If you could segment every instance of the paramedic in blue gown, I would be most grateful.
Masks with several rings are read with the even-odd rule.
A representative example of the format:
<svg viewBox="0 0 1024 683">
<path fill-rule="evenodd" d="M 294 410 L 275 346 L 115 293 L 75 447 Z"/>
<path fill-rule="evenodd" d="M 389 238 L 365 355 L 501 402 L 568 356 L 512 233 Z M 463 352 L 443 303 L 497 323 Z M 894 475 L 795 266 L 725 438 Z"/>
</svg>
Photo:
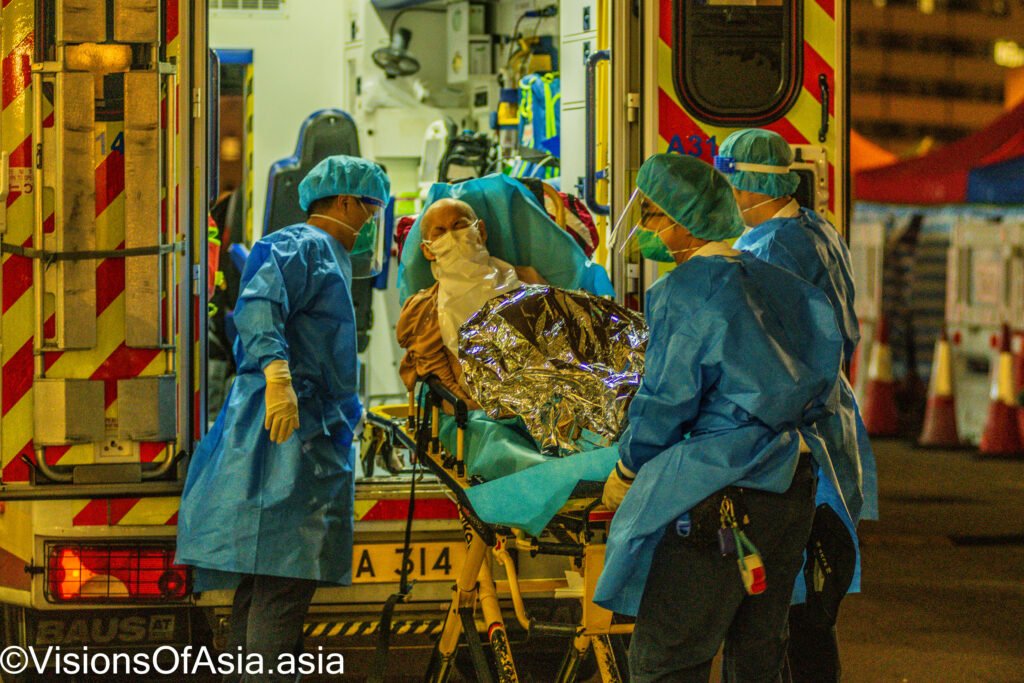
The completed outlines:
<svg viewBox="0 0 1024 683">
<path fill-rule="evenodd" d="M 821 289 L 832 304 L 844 341 L 844 360 L 848 365 L 861 337 L 854 305 L 854 284 L 849 250 L 836 229 L 813 209 L 801 208 L 793 196 L 801 179 L 791 169 L 794 155 L 788 143 L 776 132 L 759 129 L 744 129 L 731 134 L 723 143 L 715 164 L 729 180 L 748 231 L 733 246 L 787 270 Z M 840 410 L 816 425 L 829 450 L 852 520 L 877 519 L 877 489 L 874 457 L 850 382 L 840 376 Z M 793 677 L 796 682 L 839 681 L 840 661 L 834 625 L 803 603 L 791 607 L 789 661 Z"/>
<path fill-rule="evenodd" d="M 727 681 L 780 681 L 787 644 L 787 612 L 814 513 L 816 486 L 836 486 L 834 470 L 813 423 L 836 408 L 836 382 L 842 355 L 842 339 L 827 298 L 818 289 L 786 271 L 732 248 L 725 242 L 742 234 L 743 224 L 728 182 L 716 169 L 694 157 L 658 153 L 641 166 L 632 204 L 639 203 L 638 244 L 644 258 L 679 264 L 648 291 L 645 314 L 650 328 L 644 379 L 629 409 L 629 428 L 620 442 L 620 459 L 605 485 L 603 501 L 617 511 L 610 526 L 605 566 L 595 593 L 595 602 L 618 613 L 637 616 L 629 656 L 632 681 L 708 681 L 714 656 L 724 642 L 724 676 Z M 692 538 L 687 523 L 701 502 L 731 486 L 743 487 L 737 497 L 750 521 L 743 532 L 762 559 L 767 589 L 748 595 L 736 556 L 722 556 L 714 531 L 709 538 Z"/>
<path fill-rule="evenodd" d="M 236 588 L 231 617 L 230 649 L 260 654 L 270 667 L 280 654 L 301 650 L 301 629 L 317 585 L 346 585 L 351 582 L 354 488 L 352 441 L 363 410 L 357 395 L 356 331 L 350 280 L 372 256 L 363 236 L 375 231 L 374 219 L 389 198 L 390 184 L 383 170 L 372 162 L 348 156 L 332 156 L 315 166 L 299 185 L 300 204 L 308 219 L 266 236 L 253 246 L 242 276 L 235 314 L 238 332 L 234 350 L 238 373 L 218 419 L 191 459 L 178 520 L 178 562 L 194 566 L 194 591 Z M 295 680 L 293 676 L 245 678 L 245 680 Z"/>
</svg>

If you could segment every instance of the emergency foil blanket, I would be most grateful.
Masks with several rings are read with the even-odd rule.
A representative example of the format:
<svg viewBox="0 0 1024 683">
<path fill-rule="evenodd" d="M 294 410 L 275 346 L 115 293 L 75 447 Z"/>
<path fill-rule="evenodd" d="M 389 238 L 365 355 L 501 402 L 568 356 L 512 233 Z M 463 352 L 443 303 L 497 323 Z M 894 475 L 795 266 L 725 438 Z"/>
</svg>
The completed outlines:
<svg viewBox="0 0 1024 683">
<path fill-rule="evenodd" d="M 648 329 L 641 315 L 610 301 L 582 292 L 543 286 L 525 286 L 490 300 L 460 328 L 459 358 L 469 392 L 492 418 L 519 416 L 541 450 L 550 454 L 567 455 L 614 442 L 625 422 L 628 406 L 643 376 Z"/>
</svg>

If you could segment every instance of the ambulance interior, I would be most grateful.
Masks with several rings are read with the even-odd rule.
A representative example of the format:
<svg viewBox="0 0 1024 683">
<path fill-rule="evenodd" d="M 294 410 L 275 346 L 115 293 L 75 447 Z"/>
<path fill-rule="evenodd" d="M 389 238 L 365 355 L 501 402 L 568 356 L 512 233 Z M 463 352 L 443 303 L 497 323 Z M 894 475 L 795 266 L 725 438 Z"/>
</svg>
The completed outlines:
<svg viewBox="0 0 1024 683">
<path fill-rule="evenodd" d="M 229 350 L 234 334 L 230 311 L 247 247 L 259 236 L 304 219 L 294 200 L 298 180 L 323 157 L 335 153 L 354 154 L 380 162 L 391 178 L 395 203 L 387 212 L 389 246 L 393 254 L 379 279 L 354 282 L 353 293 L 360 327 L 361 385 L 365 407 L 406 401 L 406 391 L 397 372 L 402 355 L 394 331 L 401 306 L 395 231 L 401 239 L 434 182 L 463 180 L 493 173 L 528 179 L 535 195 L 545 196 L 549 214 L 564 225 L 569 220 L 590 255 L 603 240 L 604 218 L 590 213 L 581 199 L 563 201 L 557 190 L 582 198 L 584 169 L 584 72 L 586 59 L 597 49 L 597 2 L 364 2 L 242 3 L 219 0 L 210 6 L 211 74 L 220 93 L 210 129 L 217 142 L 211 145 L 211 213 L 228 227 L 219 260 L 224 275 L 213 297 L 206 393 L 212 423 L 233 371 Z M 388 455 L 364 464 L 363 473 L 379 477 L 402 467 Z"/>
</svg>

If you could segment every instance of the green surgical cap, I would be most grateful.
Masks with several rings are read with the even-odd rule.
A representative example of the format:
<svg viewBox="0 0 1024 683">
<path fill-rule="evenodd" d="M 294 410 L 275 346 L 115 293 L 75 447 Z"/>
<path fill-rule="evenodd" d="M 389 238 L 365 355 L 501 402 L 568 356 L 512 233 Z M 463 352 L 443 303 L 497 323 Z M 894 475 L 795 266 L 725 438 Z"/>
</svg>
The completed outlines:
<svg viewBox="0 0 1024 683">
<path fill-rule="evenodd" d="M 684 155 L 663 153 L 650 156 L 640 168 L 636 182 L 638 188 L 642 192 L 673 220 L 687 229 L 696 238 L 711 241 L 719 241 L 734 238 L 743 233 L 744 226 L 729 183 L 724 176 L 708 164 L 695 157 Z"/>
<path fill-rule="evenodd" d="M 381 167 L 375 163 L 361 158 L 344 155 L 336 155 L 325 158 L 314 167 L 299 184 L 299 203 L 302 210 L 307 211 L 312 203 L 319 199 L 341 195 L 346 195 L 369 198 L 380 206 L 386 206 L 390 192 L 390 181 Z"/>
<path fill-rule="evenodd" d="M 731 133 L 722 144 L 716 159 L 716 167 L 725 173 L 734 187 L 738 189 L 770 196 L 775 198 L 792 195 L 800 183 L 798 173 L 788 170 L 793 161 L 793 151 L 783 137 L 777 133 L 762 129 L 745 129 Z M 765 168 L 759 169 L 743 168 L 747 165 L 757 165 Z"/>
</svg>

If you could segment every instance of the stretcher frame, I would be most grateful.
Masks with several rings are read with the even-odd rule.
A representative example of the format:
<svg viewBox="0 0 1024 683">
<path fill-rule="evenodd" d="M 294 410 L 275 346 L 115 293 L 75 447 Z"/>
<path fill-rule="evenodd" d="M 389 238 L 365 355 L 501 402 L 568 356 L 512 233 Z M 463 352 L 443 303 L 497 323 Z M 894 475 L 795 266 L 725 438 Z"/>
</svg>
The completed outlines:
<svg viewBox="0 0 1024 683">
<path fill-rule="evenodd" d="M 555 541 L 543 541 L 521 530 L 485 523 L 476 514 L 466 492 L 473 485 L 466 473 L 464 458 L 465 431 L 469 412 L 465 403 L 432 376 L 422 381 L 419 403 L 415 391 L 410 392 L 408 405 L 381 406 L 368 412 L 368 428 L 385 430 L 393 442 L 409 450 L 417 463 L 434 475 L 451 493 L 457 505 L 467 542 L 467 554 L 458 572 L 444 626 L 432 653 L 425 680 L 431 683 L 444 683 L 452 678 L 458 646 L 463 642 L 469 653 L 477 680 L 484 683 L 495 680 L 480 636 L 483 632 L 493 657 L 498 683 L 517 683 L 519 679 L 499 598 L 509 598 L 516 623 L 530 636 L 561 636 L 571 641 L 554 682 L 565 683 L 576 681 L 584 658 L 592 648 L 603 683 L 626 681 L 624 649 L 611 637 L 632 634 L 633 623 L 612 623 L 613 613 L 593 603 L 594 590 L 604 562 L 604 540 L 612 513 L 600 504 L 601 486 L 579 486 L 545 530 Z M 543 623 L 530 616 L 524 599 L 532 595 L 550 596 L 557 589 L 569 590 L 568 579 L 525 579 L 519 577 L 511 551 L 566 557 L 582 578 L 581 617 L 577 623 Z M 439 419 L 445 404 L 451 407 L 457 427 L 456 453 L 446 451 L 439 440 Z M 504 569 L 506 579 L 494 579 L 493 561 Z M 482 623 L 476 618 L 478 605 Z"/>
</svg>

